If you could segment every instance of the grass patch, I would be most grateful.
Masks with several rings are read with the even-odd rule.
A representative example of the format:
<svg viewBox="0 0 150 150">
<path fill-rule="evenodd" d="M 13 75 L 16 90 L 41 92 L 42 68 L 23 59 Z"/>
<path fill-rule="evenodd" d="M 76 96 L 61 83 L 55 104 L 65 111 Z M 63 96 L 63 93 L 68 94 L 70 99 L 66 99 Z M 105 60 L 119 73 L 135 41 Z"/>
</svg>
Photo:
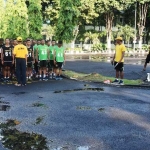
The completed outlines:
<svg viewBox="0 0 150 150">
<path fill-rule="evenodd" d="M 75 79 L 85 81 L 89 81 L 100 82 L 104 82 L 106 80 L 110 80 L 111 82 L 116 79 L 112 77 L 110 77 L 104 76 L 100 74 L 96 73 L 87 74 L 74 72 L 74 71 L 67 70 L 63 72 L 63 76 L 64 75 L 72 79 Z M 140 80 L 130 80 L 124 79 L 124 84 L 127 85 L 139 85 L 143 83 L 143 81 L 139 79 Z"/>
</svg>

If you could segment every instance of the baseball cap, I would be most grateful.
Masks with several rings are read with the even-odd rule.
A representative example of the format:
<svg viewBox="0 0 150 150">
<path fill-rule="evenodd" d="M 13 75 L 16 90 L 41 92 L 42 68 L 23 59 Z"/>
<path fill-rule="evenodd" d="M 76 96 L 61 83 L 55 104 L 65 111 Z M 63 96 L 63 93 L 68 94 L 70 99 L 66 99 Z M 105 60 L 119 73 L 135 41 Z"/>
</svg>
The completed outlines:
<svg viewBox="0 0 150 150">
<path fill-rule="evenodd" d="M 122 41 L 123 40 L 122 37 L 118 37 L 114 40 L 118 40 Z"/>
<path fill-rule="evenodd" d="M 20 42 L 22 41 L 22 37 L 17 37 L 17 41 L 21 41 Z"/>
</svg>

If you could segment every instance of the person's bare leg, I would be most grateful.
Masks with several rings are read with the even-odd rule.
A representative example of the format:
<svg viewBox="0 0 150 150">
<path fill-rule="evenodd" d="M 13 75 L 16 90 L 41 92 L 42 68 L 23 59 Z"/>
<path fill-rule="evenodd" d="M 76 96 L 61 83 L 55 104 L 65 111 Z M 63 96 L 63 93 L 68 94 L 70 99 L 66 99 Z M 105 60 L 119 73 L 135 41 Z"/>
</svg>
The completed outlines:
<svg viewBox="0 0 150 150">
<path fill-rule="evenodd" d="M 7 67 L 4 67 L 4 72 L 3 70 L 4 78 L 8 77 L 7 76 Z"/>
<path fill-rule="evenodd" d="M 7 70 L 7 75 L 9 79 L 10 77 L 10 67 L 8 67 Z"/>
<path fill-rule="evenodd" d="M 119 72 L 120 71 L 116 70 L 116 79 L 120 78 L 119 77 Z"/>
<path fill-rule="evenodd" d="M 122 72 L 124 71 L 120 72 L 120 79 L 124 79 L 124 72 Z"/>
<path fill-rule="evenodd" d="M 60 77 L 62 73 L 62 69 L 59 69 L 59 75 Z"/>
</svg>

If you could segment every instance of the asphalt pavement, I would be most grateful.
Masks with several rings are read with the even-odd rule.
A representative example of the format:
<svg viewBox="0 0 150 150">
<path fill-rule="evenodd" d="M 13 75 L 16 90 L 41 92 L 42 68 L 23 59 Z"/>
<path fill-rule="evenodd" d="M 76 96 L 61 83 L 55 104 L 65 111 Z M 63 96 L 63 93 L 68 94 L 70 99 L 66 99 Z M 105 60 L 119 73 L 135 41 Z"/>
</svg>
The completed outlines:
<svg viewBox="0 0 150 150">
<path fill-rule="evenodd" d="M 5 122 L 9 119 L 14 119 L 22 122 L 15 127 L 18 131 L 22 132 L 42 134 L 46 139 L 49 150 L 150 150 L 150 103 L 149 88 L 136 88 L 114 87 L 110 87 L 100 84 L 76 81 L 64 79 L 60 81 L 36 82 L 28 84 L 26 87 L 16 87 L 13 85 L 0 85 L 0 109 L 6 102 L 10 109 L 1 109 L 0 116 L 0 122 Z M 83 72 L 101 72 L 101 68 L 105 68 L 110 65 L 110 69 L 112 67 L 110 64 L 89 62 L 67 62 L 65 68 L 67 69 L 72 68 L 72 70 Z M 2 142 L 5 143 L 2 139 L 4 135 L 0 136 L 1 141 L 0 150 L 7 150 L 7 146 L 3 147 Z M 27 137 L 23 144 L 29 142 Z M 42 118 L 37 124 L 37 118 Z M 139 65 L 136 69 L 143 69 Z M 106 73 L 103 70 L 102 73 Z"/>
</svg>

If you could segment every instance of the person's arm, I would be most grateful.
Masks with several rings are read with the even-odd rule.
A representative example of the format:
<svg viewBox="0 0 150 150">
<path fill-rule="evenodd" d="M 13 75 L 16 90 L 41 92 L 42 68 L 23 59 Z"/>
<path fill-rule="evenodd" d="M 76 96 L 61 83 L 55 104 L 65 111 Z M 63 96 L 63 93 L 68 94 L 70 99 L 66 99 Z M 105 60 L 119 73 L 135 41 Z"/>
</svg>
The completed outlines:
<svg viewBox="0 0 150 150">
<path fill-rule="evenodd" d="M 14 53 L 14 49 L 13 47 L 12 54 L 12 64 L 14 64 L 15 57 L 13 53 Z"/>
<path fill-rule="evenodd" d="M 3 59 L 4 55 L 3 53 L 3 49 L 1 47 L 1 63 L 3 64 L 4 63 Z"/>
<path fill-rule="evenodd" d="M 54 49 L 53 59 L 54 57 L 54 64 L 56 64 L 56 53 Z"/>
<path fill-rule="evenodd" d="M 38 63 L 38 48 L 35 49 L 36 53 L 36 60 Z"/>
<path fill-rule="evenodd" d="M 66 57 L 65 54 L 65 50 L 64 52 L 64 56 L 63 54 L 64 58 L 64 66 L 65 64 Z"/>
</svg>

